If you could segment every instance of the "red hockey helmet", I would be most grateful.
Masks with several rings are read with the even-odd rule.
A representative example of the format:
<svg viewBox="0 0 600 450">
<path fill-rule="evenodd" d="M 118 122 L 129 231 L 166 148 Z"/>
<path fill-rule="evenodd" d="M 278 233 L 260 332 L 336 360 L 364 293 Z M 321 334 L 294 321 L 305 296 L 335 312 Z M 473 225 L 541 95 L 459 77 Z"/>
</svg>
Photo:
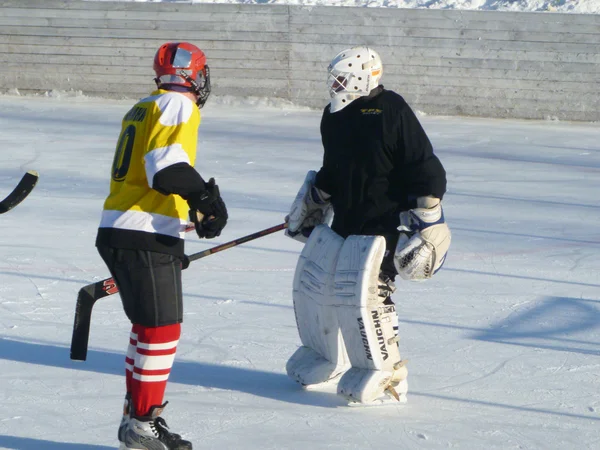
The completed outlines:
<svg viewBox="0 0 600 450">
<path fill-rule="evenodd" d="M 210 74 L 206 59 L 204 52 L 194 45 L 187 42 L 170 42 L 162 45 L 157 52 L 154 59 L 154 70 L 156 74 L 155 81 L 158 87 L 167 89 L 178 86 L 196 94 L 198 97 L 197 106 L 202 107 L 206 101 L 210 93 Z"/>
</svg>

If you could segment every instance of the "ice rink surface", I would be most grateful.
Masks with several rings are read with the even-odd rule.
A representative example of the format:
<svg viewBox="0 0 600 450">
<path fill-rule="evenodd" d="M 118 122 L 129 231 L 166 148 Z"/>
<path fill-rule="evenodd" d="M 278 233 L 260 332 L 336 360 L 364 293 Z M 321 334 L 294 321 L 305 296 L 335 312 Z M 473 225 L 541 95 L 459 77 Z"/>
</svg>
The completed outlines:
<svg viewBox="0 0 600 450">
<path fill-rule="evenodd" d="M 285 363 L 300 343 L 295 325 L 291 292 L 293 274 L 302 245 L 278 233 L 194 262 L 184 273 L 185 322 L 166 397 L 170 402 L 164 415 L 173 430 L 191 440 L 195 449 L 462 449 L 600 449 L 600 130 L 598 124 L 431 117 L 420 118 L 448 174 L 448 191 L 444 200 L 445 215 L 454 237 L 444 269 L 424 284 L 398 281 L 394 298 L 399 312 L 402 355 L 409 360 L 409 400 L 405 406 L 351 407 L 332 393 L 305 392 L 285 375 Z M 80 287 L 109 276 L 93 245 L 122 116 L 133 102 L 71 97 L 44 98 L 1 96 L 0 105 L 0 198 L 8 194 L 27 169 L 41 173 L 37 187 L 24 202 L 0 218 L 0 449 L 101 450 L 117 448 L 116 434 L 124 395 L 124 353 L 130 328 L 116 294 L 99 301 L 94 311 L 87 362 L 70 362 L 69 351 L 76 295 Z M 222 236 L 211 241 L 189 238 L 186 252 L 194 253 L 282 222 L 307 170 L 319 168 L 322 154 L 319 133 L 320 111 L 256 102 L 210 101 L 202 111 L 197 168 L 205 178 L 215 176 L 229 209 L 230 221 Z"/>
</svg>

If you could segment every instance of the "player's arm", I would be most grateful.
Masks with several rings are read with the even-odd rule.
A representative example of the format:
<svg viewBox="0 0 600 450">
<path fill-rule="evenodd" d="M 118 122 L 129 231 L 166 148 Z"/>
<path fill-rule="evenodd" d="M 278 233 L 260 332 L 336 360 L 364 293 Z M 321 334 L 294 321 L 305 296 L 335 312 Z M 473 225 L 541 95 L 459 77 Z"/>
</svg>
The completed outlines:
<svg viewBox="0 0 600 450">
<path fill-rule="evenodd" d="M 190 220 L 194 223 L 198 236 L 202 238 L 213 238 L 219 236 L 228 219 L 228 215 L 226 207 L 213 177 L 207 183 L 196 170 L 188 163 L 180 162 L 164 168 L 155 174 L 152 183 L 152 188 L 166 195 L 173 194 L 179 195 L 187 201 L 190 208 Z"/>
<path fill-rule="evenodd" d="M 444 263 L 451 240 L 451 234 L 443 213 L 442 200 L 446 190 L 446 173 L 440 161 L 434 153 L 431 143 L 414 113 L 406 104 L 400 114 L 401 137 L 402 141 L 399 146 L 404 159 L 402 172 L 406 190 L 414 199 L 414 204 L 412 209 L 400 213 L 400 236 L 395 250 L 394 263 L 399 274 L 402 278 L 410 280 L 420 280 L 429 278 L 439 270 Z"/>
<path fill-rule="evenodd" d="M 396 124 L 400 129 L 396 131 L 400 139 L 396 146 L 397 150 L 396 161 L 401 168 L 401 174 L 399 178 L 404 185 L 404 190 L 417 197 L 430 195 L 442 200 L 446 190 L 446 172 L 438 157 L 434 153 L 433 147 L 425 131 L 409 105 L 403 102 L 396 119 Z"/>
<path fill-rule="evenodd" d="M 190 104 L 184 102 L 177 108 L 164 107 L 157 124 L 151 132 L 148 146 L 149 150 L 145 156 L 146 174 L 150 187 L 165 195 L 176 194 L 187 200 L 190 210 L 190 218 L 194 223 L 198 236 L 202 238 L 213 238 L 220 235 L 227 222 L 228 216 L 227 210 L 214 179 L 205 182 L 199 173 L 192 167 L 188 149 L 195 149 L 199 117 L 194 115 L 194 109 L 190 109 Z M 172 111 L 176 112 L 172 117 L 166 116 Z M 175 97 L 170 100 L 175 103 L 179 99 Z"/>
<path fill-rule="evenodd" d="M 325 198 L 328 200 L 335 191 L 335 182 L 336 178 L 334 175 L 336 170 L 328 156 L 328 152 L 324 150 L 322 166 L 315 176 L 313 185 L 320 191 L 321 197 Z M 323 149 L 329 148 L 329 144 L 328 141 L 332 133 L 328 129 L 329 125 L 325 118 L 325 114 L 321 121 L 320 130 Z"/>
<path fill-rule="evenodd" d="M 165 195 L 176 194 L 186 199 L 196 194 L 200 194 L 206 190 L 205 186 L 206 184 L 204 180 L 198 172 L 187 162 L 177 162 L 160 170 L 153 177 L 151 187 L 156 190 Z"/>
<path fill-rule="evenodd" d="M 327 158 L 327 153 L 325 152 L 321 169 L 317 172 L 311 170 L 307 174 L 303 183 L 299 190 L 295 199 L 290 207 L 290 211 L 286 219 L 288 226 L 286 231 L 286 235 L 301 242 L 305 243 L 315 227 L 321 224 L 329 224 L 333 215 L 333 211 L 331 201 L 331 192 L 333 191 L 331 183 L 332 177 L 328 175 L 330 168 Z M 321 125 L 321 132 L 323 143 L 323 147 L 327 149 L 326 142 L 326 137 L 327 133 L 324 133 L 325 122 L 322 118 Z"/>
</svg>

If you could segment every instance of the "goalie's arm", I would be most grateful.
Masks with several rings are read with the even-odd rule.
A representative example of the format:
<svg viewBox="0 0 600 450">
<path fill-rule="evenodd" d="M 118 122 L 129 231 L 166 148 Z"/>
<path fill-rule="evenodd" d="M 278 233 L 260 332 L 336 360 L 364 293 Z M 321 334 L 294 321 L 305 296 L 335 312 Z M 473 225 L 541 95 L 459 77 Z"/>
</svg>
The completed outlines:
<svg viewBox="0 0 600 450">
<path fill-rule="evenodd" d="M 446 172 L 439 158 L 435 155 L 433 147 L 427 135 L 416 116 L 410 107 L 404 103 L 398 113 L 400 119 L 396 122 L 398 128 L 396 133 L 398 139 L 395 146 L 395 163 L 400 172 L 396 178 L 402 185 L 404 191 L 413 195 L 413 200 L 422 196 L 432 196 L 442 200 L 446 190 Z"/>
</svg>

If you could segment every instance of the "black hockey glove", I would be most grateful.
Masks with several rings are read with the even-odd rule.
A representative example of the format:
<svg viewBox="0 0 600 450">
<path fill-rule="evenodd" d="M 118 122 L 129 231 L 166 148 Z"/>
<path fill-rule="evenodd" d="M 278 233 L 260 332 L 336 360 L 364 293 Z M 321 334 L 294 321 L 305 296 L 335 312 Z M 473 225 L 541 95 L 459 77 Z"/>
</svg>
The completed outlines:
<svg viewBox="0 0 600 450">
<path fill-rule="evenodd" d="M 225 204 L 220 195 L 219 189 L 213 177 L 206 184 L 206 190 L 201 192 L 190 195 L 188 199 L 190 221 L 194 223 L 197 234 L 201 238 L 211 239 L 220 235 L 228 220 L 228 214 Z"/>
</svg>

